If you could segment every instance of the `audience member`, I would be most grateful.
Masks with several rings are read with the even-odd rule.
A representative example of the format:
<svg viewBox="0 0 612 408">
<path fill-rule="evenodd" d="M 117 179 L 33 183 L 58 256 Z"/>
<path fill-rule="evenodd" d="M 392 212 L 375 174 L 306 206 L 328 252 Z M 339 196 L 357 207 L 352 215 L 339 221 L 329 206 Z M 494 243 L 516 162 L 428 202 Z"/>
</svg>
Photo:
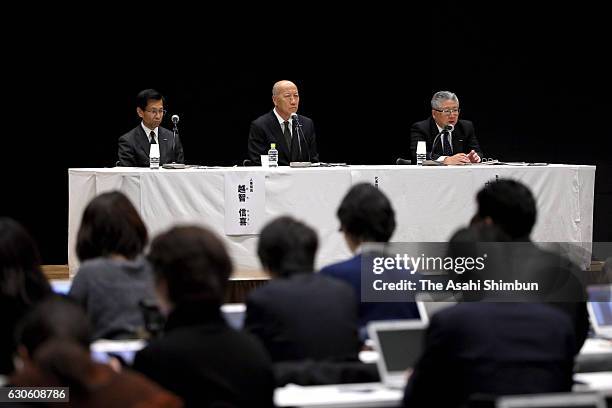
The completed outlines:
<svg viewBox="0 0 612 408">
<path fill-rule="evenodd" d="M 576 347 L 575 354 L 580 350 L 588 334 L 589 324 L 586 303 L 586 291 L 581 278 L 581 272 L 577 266 L 567 259 L 549 251 L 544 251 L 530 241 L 530 235 L 537 218 L 537 208 L 535 199 L 528 187 L 517 181 L 509 179 L 501 179 L 487 184 L 476 196 L 477 211 L 472 220 L 473 225 L 485 224 L 498 226 L 513 242 L 522 244 L 516 246 L 514 255 L 508 258 L 510 272 L 513 276 L 526 281 L 532 280 L 540 284 L 541 299 L 565 312 L 573 323 L 575 331 Z"/>
<path fill-rule="evenodd" d="M 230 259 L 222 242 L 211 231 L 198 227 L 176 227 L 153 239 L 149 256 L 155 275 L 157 292 L 162 310 L 168 317 L 163 336 L 151 341 L 147 347 L 136 354 L 134 368 L 183 398 L 188 407 L 220 406 L 244 407 L 256 406 L 261 407 L 273 405 L 274 380 L 271 362 L 265 350 L 257 340 L 246 333 L 238 332 L 228 326 L 221 313 L 220 307 L 232 268 Z"/>
<path fill-rule="evenodd" d="M 147 243 L 147 230 L 137 211 L 125 195 L 116 191 L 99 195 L 90 202 L 84 212 L 77 238 L 76 251 L 79 258 L 82 263 L 71 285 L 69 295 L 84 307 L 93 325 L 95 339 L 104 338 L 113 339 L 143 336 L 145 323 L 139 303 L 155 299 L 153 275 L 149 265 L 142 253 Z"/>
<path fill-rule="evenodd" d="M 5 375 L 13 372 L 13 355 L 16 347 L 13 335 L 14 330 L 21 317 L 35 304 L 51 294 L 51 288 L 40 268 L 40 258 L 37 246 L 26 230 L 18 223 L 10 218 L 0 217 L 0 302 L 2 333 L 0 337 L 0 375 Z"/>
<path fill-rule="evenodd" d="M 65 407 L 161 407 L 168 408 L 181 407 L 182 403 L 177 397 L 169 393 L 140 374 L 125 370 L 116 373 L 110 366 L 93 361 L 90 355 L 89 347 L 92 332 L 87 318 L 79 306 L 66 299 L 52 298 L 37 305 L 23 320 L 20 324 L 17 335 L 19 346 L 19 368 L 9 381 L 11 386 L 22 387 L 69 387 L 69 402 L 53 404 L 52 406 Z"/>
<path fill-rule="evenodd" d="M 291 360 L 356 360 L 360 349 L 360 343 L 357 333 L 357 310 L 355 297 L 350 286 L 337 280 L 313 272 L 318 240 L 315 231 L 306 225 L 290 217 L 280 217 L 266 225 L 261 232 L 257 251 L 263 267 L 270 273 L 273 279 L 265 285 L 251 292 L 248 297 L 245 328 L 261 340 L 275 362 Z"/>
<path fill-rule="evenodd" d="M 379 189 L 368 183 L 361 183 L 352 187 L 343 199 L 337 211 L 341 231 L 350 250 L 357 255 L 348 260 L 325 267 L 321 270 L 321 274 L 343 280 L 352 286 L 357 299 L 361 299 L 361 282 L 362 244 L 367 242 L 386 243 L 390 240 L 396 225 L 394 211 L 389 200 Z M 418 310 L 414 302 L 365 302 L 363 300 L 359 302 L 359 324 L 362 337 L 366 336 L 366 326 L 369 321 L 400 319 L 416 319 L 420 317 Z"/>
</svg>

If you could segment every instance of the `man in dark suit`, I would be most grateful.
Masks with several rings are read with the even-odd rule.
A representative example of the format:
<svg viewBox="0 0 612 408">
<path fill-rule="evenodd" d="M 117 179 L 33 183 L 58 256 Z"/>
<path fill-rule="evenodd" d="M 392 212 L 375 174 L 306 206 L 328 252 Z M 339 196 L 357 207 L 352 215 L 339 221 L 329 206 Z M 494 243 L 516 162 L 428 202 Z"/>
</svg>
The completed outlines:
<svg viewBox="0 0 612 408">
<path fill-rule="evenodd" d="M 351 288 L 343 282 L 313 272 L 315 255 L 318 243 L 316 233 L 310 227 L 289 217 L 281 217 L 268 224 L 261 232 L 258 248 L 258 254 L 262 264 L 273 278 L 269 283 L 251 292 L 248 297 L 245 324 L 245 329 L 257 336 L 267 348 L 274 362 L 309 360 L 356 361 L 360 348 L 360 342 L 357 335 L 357 310 L 355 298 Z"/>
<path fill-rule="evenodd" d="M 546 304 L 511 302 L 489 303 L 466 302 L 440 311 L 433 315 L 424 340 L 425 348 L 412 373 L 405 391 L 404 407 L 461 407 L 475 394 L 498 395 L 557 392 L 570 392 L 572 387 L 572 374 L 575 344 L 571 320 L 564 313 Z"/>
<path fill-rule="evenodd" d="M 454 93 L 446 91 L 439 91 L 434 94 L 431 101 L 432 117 L 422 121 L 414 123 L 411 128 L 410 146 L 412 161 L 416 164 L 416 153 L 418 141 L 426 141 L 427 159 L 439 161 L 449 165 L 472 163 L 477 163 L 481 161 L 482 152 L 475 134 L 472 122 L 465 120 L 459 120 L 460 111 L 458 98 Z M 436 147 L 432 146 L 437 135 L 440 135 L 435 142 Z"/>
<path fill-rule="evenodd" d="M 357 254 L 351 259 L 324 267 L 320 273 L 346 282 L 353 287 L 359 306 L 359 318 L 360 334 L 362 338 L 366 338 L 366 326 L 369 321 L 399 319 L 416 319 L 420 317 L 418 310 L 414 302 L 369 302 L 361 301 L 361 287 L 362 281 L 361 277 L 362 251 L 361 245 L 366 242 L 374 242 L 385 243 L 389 241 L 395 228 L 395 220 L 394 211 L 389 200 L 379 189 L 368 183 L 361 183 L 352 187 L 343 199 L 338 209 L 337 214 L 345 240 L 350 250 Z"/>
<path fill-rule="evenodd" d="M 273 407 L 274 379 L 271 362 L 265 350 L 257 340 L 248 334 L 236 331 L 229 327 L 221 314 L 220 307 L 232 268 L 231 261 L 221 240 L 208 230 L 198 227 L 176 227 L 157 237 L 152 243 L 149 257 L 155 274 L 158 296 L 161 309 L 168 317 L 163 336 L 150 342 L 146 348 L 136 354 L 134 368 L 183 398 L 187 407 L 229 406 L 234 407 Z"/>
<path fill-rule="evenodd" d="M 483 224 L 497 227 L 516 243 L 513 255 L 509 258 L 506 268 L 510 268 L 512 275 L 539 283 L 542 300 L 567 314 L 573 324 L 576 342 L 576 355 L 587 337 L 589 326 L 585 285 L 582 281 L 582 271 L 568 259 L 550 251 L 544 251 L 530 241 L 530 234 L 537 219 L 537 208 L 535 199 L 528 187 L 517 181 L 509 179 L 501 179 L 488 184 L 478 192 L 476 199 L 478 209 L 471 222 L 475 226 Z"/>
<path fill-rule="evenodd" d="M 251 123 L 248 142 L 248 151 L 249 159 L 255 164 L 261 164 L 260 155 L 267 155 L 272 143 L 275 143 L 278 151 L 278 165 L 287 165 L 291 162 L 319 162 L 316 144 L 316 139 L 313 121 L 308 117 L 297 114 L 299 103 L 299 93 L 296 85 L 289 81 L 280 81 L 274 84 L 272 92 L 272 99 L 275 106 L 273 110 L 259 117 Z"/>
<path fill-rule="evenodd" d="M 160 126 L 162 120 L 165 113 L 163 96 L 158 92 L 152 89 L 147 89 L 140 92 L 137 96 L 137 114 L 142 120 L 140 124 L 130 131 L 119 138 L 118 148 L 119 166 L 136 167 L 149 167 L 150 149 L 152 144 L 159 144 L 160 165 L 168 163 L 184 163 L 183 148 L 179 137 L 169 130 Z"/>
</svg>

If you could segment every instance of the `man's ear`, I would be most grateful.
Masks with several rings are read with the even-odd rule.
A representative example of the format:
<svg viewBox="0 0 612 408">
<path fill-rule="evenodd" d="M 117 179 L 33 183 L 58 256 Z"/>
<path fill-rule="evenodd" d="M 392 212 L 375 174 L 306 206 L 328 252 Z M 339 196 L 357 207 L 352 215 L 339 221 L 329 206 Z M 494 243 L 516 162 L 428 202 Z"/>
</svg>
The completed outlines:
<svg viewBox="0 0 612 408">
<path fill-rule="evenodd" d="M 143 118 L 144 114 L 143 110 L 139 107 L 137 107 L 137 113 L 140 118 Z"/>
</svg>

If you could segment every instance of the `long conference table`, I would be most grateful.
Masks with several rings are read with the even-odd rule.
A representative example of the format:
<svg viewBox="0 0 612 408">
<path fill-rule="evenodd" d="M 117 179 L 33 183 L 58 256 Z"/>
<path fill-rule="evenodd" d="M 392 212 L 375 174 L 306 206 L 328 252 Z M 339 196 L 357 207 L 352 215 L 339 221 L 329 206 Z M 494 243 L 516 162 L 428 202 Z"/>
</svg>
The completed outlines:
<svg viewBox="0 0 612 408">
<path fill-rule="evenodd" d="M 305 222 L 317 231 L 320 243 L 315 266 L 320 267 L 351 256 L 340 231 L 336 211 L 343 197 L 352 185 L 361 182 L 373 183 L 390 198 L 396 214 L 396 228 L 392 242 L 445 242 L 459 228 L 468 224 L 476 209 L 475 194 L 488 183 L 500 178 L 514 178 L 529 186 L 537 199 L 538 219 L 531 238 L 538 242 L 591 243 L 592 239 L 595 166 L 551 164 L 546 166 L 484 165 L 427 167 L 417 166 L 351 166 L 302 168 L 218 167 L 152 170 L 147 168 L 81 168 L 69 170 L 68 263 L 72 275 L 79 267 L 75 249 L 77 234 L 84 209 L 95 196 L 107 191 L 118 190 L 126 194 L 140 214 L 152 237 L 176 224 L 197 224 L 207 226 L 224 239 L 236 269 L 249 271 L 261 269 L 256 253 L 257 233 L 265 223 L 281 215 L 290 215 Z M 245 202 L 245 187 L 248 209 L 240 208 Z"/>
</svg>

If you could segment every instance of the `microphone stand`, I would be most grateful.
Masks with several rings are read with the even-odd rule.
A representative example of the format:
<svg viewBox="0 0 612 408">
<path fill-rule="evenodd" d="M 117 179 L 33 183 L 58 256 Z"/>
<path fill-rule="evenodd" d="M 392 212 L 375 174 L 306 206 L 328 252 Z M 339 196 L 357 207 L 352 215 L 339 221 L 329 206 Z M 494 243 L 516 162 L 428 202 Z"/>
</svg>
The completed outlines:
<svg viewBox="0 0 612 408">
<path fill-rule="evenodd" d="M 300 132 L 302 136 L 302 137 L 304 141 L 308 156 L 308 162 L 312 161 L 311 160 L 310 154 L 305 137 L 303 133 L 302 125 L 299 121 L 296 113 L 293 119 L 294 119 L 295 126 L 298 138 L 298 144 L 299 148 L 300 160 L 302 159 L 302 151 L 300 137 Z"/>
</svg>

